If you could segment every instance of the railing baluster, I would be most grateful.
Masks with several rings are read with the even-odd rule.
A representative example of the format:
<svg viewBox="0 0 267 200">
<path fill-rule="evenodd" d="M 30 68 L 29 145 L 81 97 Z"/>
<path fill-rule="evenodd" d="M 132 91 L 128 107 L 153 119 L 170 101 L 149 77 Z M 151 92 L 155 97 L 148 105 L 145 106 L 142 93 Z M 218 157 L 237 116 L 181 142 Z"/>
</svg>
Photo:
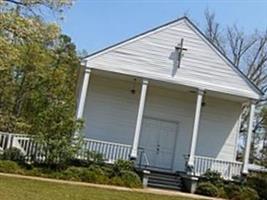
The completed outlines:
<svg viewBox="0 0 267 200">
<path fill-rule="evenodd" d="M 109 157 L 108 156 L 109 161 L 113 162 L 114 151 L 114 147 L 116 146 L 112 145 L 111 147 L 111 151 Z"/>
<path fill-rule="evenodd" d="M 81 159 L 85 159 L 86 157 L 86 153 L 87 151 L 96 152 L 102 154 L 104 159 L 107 161 L 113 162 L 118 159 L 123 159 L 127 160 L 129 157 L 131 149 L 131 145 L 122 144 L 110 142 L 100 141 L 92 139 L 89 139 L 85 138 L 80 150 L 79 150 L 77 154 L 77 158 Z M 1 133 L 0 131 L 0 147 L 3 149 L 7 148 L 11 145 L 11 141 L 14 140 L 13 144 L 16 145 L 20 145 L 17 147 L 24 151 L 26 156 L 28 160 L 33 159 L 33 155 L 37 161 L 43 162 L 45 158 L 45 155 L 43 154 L 44 146 L 40 145 L 36 142 L 35 142 L 33 138 L 27 135 L 15 134 Z"/>
<path fill-rule="evenodd" d="M 108 156 L 110 155 L 110 144 L 107 144 L 107 149 L 105 157 L 106 160 L 109 160 Z"/>
<path fill-rule="evenodd" d="M 201 156 L 195 156 L 195 173 L 197 176 L 203 174 L 209 169 L 213 171 L 217 171 L 221 173 L 222 177 L 226 179 L 232 179 L 233 176 L 239 175 L 241 174 L 242 164 L 241 162 L 220 160 L 213 158 Z"/>
</svg>

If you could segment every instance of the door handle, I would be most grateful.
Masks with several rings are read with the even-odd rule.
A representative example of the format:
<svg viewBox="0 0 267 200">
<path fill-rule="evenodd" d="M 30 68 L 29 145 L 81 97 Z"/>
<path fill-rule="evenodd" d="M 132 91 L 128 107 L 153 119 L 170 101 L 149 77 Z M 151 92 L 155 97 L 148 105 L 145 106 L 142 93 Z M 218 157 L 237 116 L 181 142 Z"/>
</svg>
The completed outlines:
<svg viewBox="0 0 267 200">
<path fill-rule="evenodd" d="M 160 145 L 157 145 L 156 150 L 157 154 L 159 154 L 160 149 Z"/>
</svg>

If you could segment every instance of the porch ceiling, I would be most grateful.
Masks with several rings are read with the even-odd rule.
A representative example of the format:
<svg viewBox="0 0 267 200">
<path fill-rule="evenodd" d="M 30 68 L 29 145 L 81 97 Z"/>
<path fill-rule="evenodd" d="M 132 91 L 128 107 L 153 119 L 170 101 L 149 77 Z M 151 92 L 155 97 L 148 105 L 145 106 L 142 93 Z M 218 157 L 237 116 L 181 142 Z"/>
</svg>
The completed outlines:
<svg viewBox="0 0 267 200">
<path fill-rule="evenodd" d="M 149 79 L 149 85 L 162 87 L 164 88 L 173 90 L 181 92 L 196 93 L 198 88 L 191 87 L 183 85 L 171 83 L 153 79 Z M 94 69 L 92 73 L 99 76 L 117 79 L 126 81 L 130 82 L 134 82 L 135 80 L 139 83 L 146 78 L 141 77 L 131 76 L 123 74 L 108 71 L 102 70 Z M 215 91 L 205 90 L 206 94 L 206 96 L 214 97 L 219 99 L 223 99 L 237 102 L 244 103 L 248 102 L 250 100 L 247 98 L 243 97 L 229 94 L 217 92 Z"/>
</svg>

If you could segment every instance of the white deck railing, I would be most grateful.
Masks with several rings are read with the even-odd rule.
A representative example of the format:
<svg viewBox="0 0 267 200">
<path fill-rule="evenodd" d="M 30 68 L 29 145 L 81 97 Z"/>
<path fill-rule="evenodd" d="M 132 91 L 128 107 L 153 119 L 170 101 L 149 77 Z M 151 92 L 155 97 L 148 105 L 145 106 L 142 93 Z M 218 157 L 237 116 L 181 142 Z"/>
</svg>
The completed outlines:
<svg viewBox="0 0 267 200">
<path fill-rule="evenodd" d="M 0 132 L 0 149 L 2 150 L 10 147 L 10 143 L 11 141 L 9 135 L 11 134 Z"/>
<path fill-rule="evenodd" d="M 196 176 L 200 176 L 202 175 L 208 170 L 219 172 L 224 179 L 231 179 L 235 176 L 241 176 L 242 164 L 241 162 L 233 161 L 229 161 L 221 160 L 213 158 L 202 156 L 195 156 L 194 159 L 194 173 Z"/>
<path fill-rule="evenodd" d="M 81 148 L 76 156 L 80 159 L 86 159 L 89 152 L 95 152 L 101 154 L 106 162 L 111 163 L 119 159 L 128 160 L 130 155 L 131 149 L 131 145 L 127 145 L 118 143 L 109 142 L 84 138 Z M 13 147 L 19 148 L 24 155 L 27 161 L 34 159 L 38 161 L 43 161 L 45 158 L 45 154 L 43 150 L 42 145 L 38 144 L 31 136 L 27 135 L 17 134 L 13 134 L 0 132 L 0 149 L 4 150 Z"/>
<path fill-rule="evenodd" d="M 42 146 L 35 141 L 33 139 L 31 136 L 23 134 L 15 134 L 0 132 L 0 149 L 2 150 L 14 147 L 20 150 L 25 157 L 25 160 L 28 161 L 35 159 L 39 161 L 41 161 L 45 159 L 44 154 L 42 150 Z"/>
<path fill-rule="evenodd" d="M 85 138 L 84 141 L 83 145 L 81 149 L 81 153 L 79 155 L 80 158 L 86 157 L 86 153 L 89 151 L 90 152 L 95 152 L 101 154 L 106 162 L 111 163 L 119 159 L 124 160 L 128 160 L 130 155 L 131 149 L 131 145 L 121 144 L 117 143 L 109 142 L 104 141 L 96 140 Z"/>
<path fill-rule="evenodd" d="M 95 152 L 101 154 L 106 162 L 111 163 L 119 159 L 128 160 L 130 155 L 131 149 L 131 145 L 110 142 L 91 139 L 85 138 L 82 145 L 81 149 L 77 155 L 78 159 L 86 159 L 89 152 Z M 44 161 L 45 157 L 42 146 L 36 142 L 33 138 L 28 135 L 12 134 L 0 132 L 0 149 L 7 149 L 11 147 L 15 147 L 21 150 L 21 151 L 25 156 L 26 160 L 30 161 L 33 158 L 39 161 Z M 220 160 L 208 157 L 202 156 L 195 156 L 193 173 L 197 176 L 203 175 L 207 170 L 216 171 L 220 173 L 224 179 L 232 179 L 233 176 L 240 176 L 242 168 L 242 164 L 243 163 L 239 162 Z M 149 162 L 145 153 L 142 149 L 139 149 L 138 159 L 136 164 L 142 166 L 148 166 Z"/>
</svg>

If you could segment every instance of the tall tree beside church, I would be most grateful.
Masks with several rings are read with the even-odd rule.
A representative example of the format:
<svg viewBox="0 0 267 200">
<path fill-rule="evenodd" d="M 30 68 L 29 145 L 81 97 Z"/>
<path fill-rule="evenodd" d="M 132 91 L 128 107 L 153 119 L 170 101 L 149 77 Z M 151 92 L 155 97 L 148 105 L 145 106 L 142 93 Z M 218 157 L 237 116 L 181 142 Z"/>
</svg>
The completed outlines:
<svg viewBox="0 0 267 200">
<path fill-rule="evenodd" d="M 60 29 L 57 24 L 47 22 L 41 14 L 49 12 L 60 15 L 62 11 L 73 3 L 69 0 L 55 0 L 51 1 L 43 0 L 0 0 L 0 131 L 8 132 L 33 134 L 38 136 L 40 142 L 46 143 L 47 148 L 46 150 L 49 156 L 47 161 L 52 163 L 59 157 L 66 159 L 74 150 L 71 144 L 73 133 L 77 128 L 78 124 L 75 118 L 75 97 L 77 77 L 77 71 L 80 63 L 76 53 L 75 45 L 71 41 L 69 37 L 61 34 Z"/>
<path fill-rule="evenodd" d="M 205 34 L 209 40 L 215 44 L 220 50 L 232 60 L 233 64 L 237 67 L 256 85 L 266 94 L 267 89 L 267 30 L 263 31 L 259 31 L 255 30 L 253 34 L 245 34 L 237 25 L 229 26 L 223 29 L 219 23 L 215 20 L 215 14 L 206 9 L 205 14 L 206 23 L 205 30 Z M 253 139 L 250 158 L 250 161 L 262 164 L 262 157 L 267 157 L 267 151 L 265 150 L 259 153 L 259 148 L 262 148 L 263 144 L 266 144 L 267 134 L 266 127 L 267 115 L 266 104 L 267 100 L 265 96 L 261 101 L 257 103 L 257 111 L 255 119 L 255 127 L 253 131 Z M 248 110 L 245 106 L 242 121 L 240 139 L 240 155 L 242 158 L 242 151 L 244 147 L 244 142 L 246 138 L 247 128 Z"/>
</svg>

